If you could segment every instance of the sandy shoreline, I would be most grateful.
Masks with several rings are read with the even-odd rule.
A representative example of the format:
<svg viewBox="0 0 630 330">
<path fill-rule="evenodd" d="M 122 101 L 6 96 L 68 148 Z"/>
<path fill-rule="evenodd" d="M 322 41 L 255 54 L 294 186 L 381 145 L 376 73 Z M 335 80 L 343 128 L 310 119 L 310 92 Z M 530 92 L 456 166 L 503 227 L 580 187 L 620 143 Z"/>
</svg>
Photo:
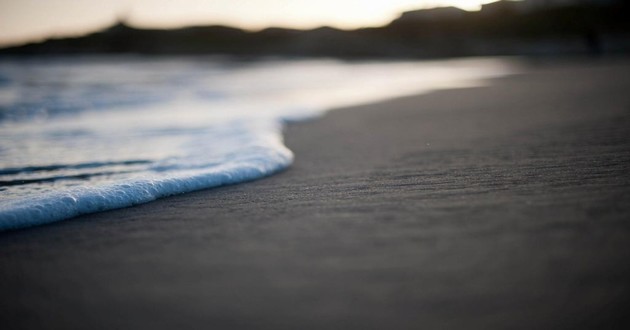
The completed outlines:
<svg viewBox="0 0 630 330">
<path fill-rule="evenodd" d="M 319 120 L 288 126 L 285 142 L 296 155 L 296 162 L 288 171 L 260 181 L 178 196 L 131 208 L 87 216 L 62 223 L 0 234 L 0 324 L 11 324 L 15 328 L 166 328 L 373 329 L 620 328 L 629 321 L 622 306 L 630 300 L 630 157 L 630 60 L 532 65 L 524 74 L 495 80 L 487 87 L 448 90 L 334 111 Z"/>
</svg>

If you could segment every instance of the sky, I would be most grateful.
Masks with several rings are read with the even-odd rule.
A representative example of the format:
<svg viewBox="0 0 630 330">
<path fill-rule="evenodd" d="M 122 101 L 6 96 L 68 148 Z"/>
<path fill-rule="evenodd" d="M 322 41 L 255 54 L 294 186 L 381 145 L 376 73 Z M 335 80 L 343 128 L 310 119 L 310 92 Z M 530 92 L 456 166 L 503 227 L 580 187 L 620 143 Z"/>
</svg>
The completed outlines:
<svg viewBox="0 0 630 330">
<path fill-rule="evenodd" d="M 468 10 L 478 10 L 481 3 L 493 2 L 497 0 L 0 0 L 0 45 L 18 44 L 54 36 L 60 37 L 78 35 L 97 30 L 113 24 L 122 17 L 133 26 L 143 27 L 168 28 L 196 25 L 221 24 L 256 30 L 271 26 L 298 28 L 312 28 L 325 25 L 343 28 L 353 28 L 384 25 L 396 17 L 401 11 L 452 5 Z"/>
</svg>

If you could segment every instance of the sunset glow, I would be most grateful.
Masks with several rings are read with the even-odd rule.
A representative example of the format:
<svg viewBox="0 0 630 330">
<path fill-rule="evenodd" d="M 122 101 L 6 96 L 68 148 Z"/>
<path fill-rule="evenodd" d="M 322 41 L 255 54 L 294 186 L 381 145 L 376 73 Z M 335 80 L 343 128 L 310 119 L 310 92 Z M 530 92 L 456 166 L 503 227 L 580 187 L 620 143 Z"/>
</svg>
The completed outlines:
<svg viewBox="0 0 630 330">
<path fill-rule="evenodd" d="M 54 36 L 64 36 L 81 34 L 108 26 L 120 19 L 125 19 L 135 26 L 146 27 L 166 28 L 196 25 L 224 24 L 255 30 L 271 26 L 302 28 L 310 28 L 327 25 L 343 28 L 355 28 L 365 26 L 377 26 L 385 24 L 395 18 L 401 11 L 442 6 L 456 6 L 468 10 L 477 10 L 482 3 L 492 2 L 492 0 L 323 0 L 316 1 L 304 0 L 149 0 L 24 0 L 18 1 L 0 0 L 0 44 L 12 44 Z"/>
</svg>

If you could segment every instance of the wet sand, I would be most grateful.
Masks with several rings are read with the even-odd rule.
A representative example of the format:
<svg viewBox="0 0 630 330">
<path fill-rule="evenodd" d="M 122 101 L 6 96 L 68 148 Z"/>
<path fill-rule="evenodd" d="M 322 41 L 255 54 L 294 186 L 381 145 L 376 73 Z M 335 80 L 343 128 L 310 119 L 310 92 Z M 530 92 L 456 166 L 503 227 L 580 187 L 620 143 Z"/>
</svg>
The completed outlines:
<svg viewBox="0 0 630 330">
<path fill-rule="evenodd" d="M 322 119 L 288 126 L 285 142 L 296 153 L 296 162 L 288 171 L 256 182 L 182 195 L 131 208 L 91 215 L 51 225 L 0 234 L 0 324 L 3 329 L 37 328 L 278 329 L 622 329 L 630 324 L 626 307 L 630 298 L 630 60 L 529 63 L 523 74 L 491 81 L 487 87 L 447 90 L 330 112 Z"/>
</svg>

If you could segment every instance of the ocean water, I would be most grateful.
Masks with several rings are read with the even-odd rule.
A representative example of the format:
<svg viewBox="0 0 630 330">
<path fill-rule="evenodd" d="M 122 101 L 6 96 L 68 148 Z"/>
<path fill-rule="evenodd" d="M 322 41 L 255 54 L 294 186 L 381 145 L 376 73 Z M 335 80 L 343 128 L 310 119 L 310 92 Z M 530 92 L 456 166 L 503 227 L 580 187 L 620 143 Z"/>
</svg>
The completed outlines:
<svg viewBox="0 0 630 330">
<path fill-rule="evenodd" d="M 512 73 L 515 69 L 512 61 L 498 58 L 433 61 L 368 61 L 350 62 L 328 59 L 272 59 L 245 61 L 219 57 L 165 57 L 155 58 L 124 56 L 105 57 L 41 57 L 0 59 L 0 231 L 37 225 L 71 218 L 79 215 L 145 203 L 162 197 L 230 184 L 241 183 L 273 174 L 290 166 L 295 156 L 283 144 L 282 129 L 287 122 L 312 119 L 333 108 L 370 102 L 439 89 L 480 85 L 487 79 Z"/>
</svg>

